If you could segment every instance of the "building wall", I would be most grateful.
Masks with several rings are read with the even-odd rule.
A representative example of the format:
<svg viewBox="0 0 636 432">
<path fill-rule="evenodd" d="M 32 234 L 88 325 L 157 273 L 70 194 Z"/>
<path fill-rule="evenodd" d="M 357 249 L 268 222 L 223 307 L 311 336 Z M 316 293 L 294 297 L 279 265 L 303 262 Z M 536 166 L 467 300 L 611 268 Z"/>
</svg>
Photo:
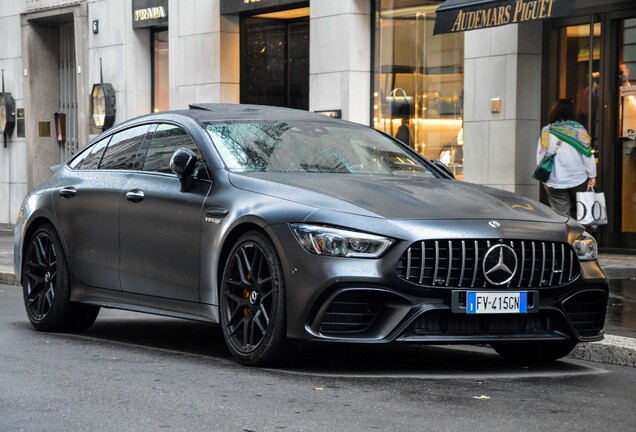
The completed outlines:
<svg viewBox="0 0 636 432">
<path fill-rule="evenodd" d="M 84 84 L 89 92 L 93 85 L 100 82 L 100 57 L 102 61 L 103 81 L 111 83 L 116 93 L 116 115 L 115 122 L 119 123 L 127 119 L 150 112 L 151 106 L 151 76 L 150 31 L 146 29 L 132 29 L 132 0 L 88 0 L 88 23 L 99 20 L 99 34 L 94 34 L 91 29 L 85 36 L 88 41 L 88 70 Z"/>
<path fill-rule="evenodd" d="M 4 70 L 5 91 L 10 92 L 15 100 L 17 108 L 24 108 L 24 77 L 22 69 L 22 57 L 20 13 L 24 10 L 25 0 L 16 0 L 12 1 L 3 1 L 0 7 L 0 69 Z M 22 201 L 27 191 L 27 151 L 25 138 L 18 138 L 16 129 L 7 144 L 7 149 L 0 141 L 0 226 L 4 226 L 14 221 Z"/>
<path fill-rule="evenodd" d="M 341 109 L 343 118 L 352 121 L 368 125 L 370 120 L 371 58 L 371 2 L 367 0 L 342 0 L 338 1 L 311 1 L 310 9 L 310 111 Z"/>
<path fill-rule="evenodd" d="M 535 164 L 537 142 L 540 129 L 541 101 L 541 72 L 542 28 L 541 21 L 465 32 L 465 68 L 464 137 L 465 181 L 482 184 L 518 193 L 535 199 L 539 198 L 539 184 L 530 177 Z M 501 113 L 491 113 L 491 100 L 495 98 L 501 98 Z"/>
<path fill-rule="evenodd" d="M 32 66 L 48 62 L 48 68 L 54 68 L 54 57 L 46 58 L 45 30 L 32 28 L 24 14 L 54 15 L 62 9 L 73 11 L 79 64 L 78 77 L 81 134 L 86 133 L 83 144 L 89 139 L 88 96 L 93 84 L 100 80 L 99 59 L 102 59 L 104 81 L 111 83 L 117 93 L 117 123 L 151 111 L 151 74 L 150 29 L 132 29 L 132 0 L 15 0 L 0 2 L 0 64 L 4 70 L 7 90 L 12 92 L 19 108 L 26 107 L 25 92 L 33 102 L 27 112 L 27 139 L 12 137 L 7 149 L 0 148 L 0 224 L 10 224 L 15 221 L 20 203 L 28 190 L 50 175 L 48 167 L 55 163 L 55 139 L 37 141 L 37 122 L 41 116 L 56 109 L 35 102 L 45 97 L 46 86 L 42 86 Z M 530 177 L 539 127 L 541 82 L 541 22 L 467 32 L 465 36 L 465 179 L 521 193 L 538 198 L 538 185 Z M 341 109 L 344 119 L 366 124 L 370 122 L 372 0 L 341 0 L 337 1 L 312 1 L 310 7 L 310 111 Z M 239 18 L 232 16 L 221 16 L 219 0 L 172 0 L 168 11 L 169 25 L 169 61 L 170 109 L 182 109 L 194 102 L 239 102 L 240 96 Z M 503 111 L 499 114 L 490 114 L 490 98 L 501 97 Z M 99 19 L 99 34 L 93 34 L 90 23 Z M 39 47 L 31 48 L 33 42 L 39 43 Z"/>
</svg>

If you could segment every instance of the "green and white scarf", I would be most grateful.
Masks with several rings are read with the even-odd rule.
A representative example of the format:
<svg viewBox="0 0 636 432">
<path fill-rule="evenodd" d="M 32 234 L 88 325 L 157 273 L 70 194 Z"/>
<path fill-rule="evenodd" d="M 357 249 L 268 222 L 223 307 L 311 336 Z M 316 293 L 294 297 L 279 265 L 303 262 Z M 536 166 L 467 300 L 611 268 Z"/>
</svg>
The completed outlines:
<svg viewBox="0 0 636 432">
<path fill-rule="evenodd" d="M 592 157 L 591 139 L 584 126 L 577 122 L 573 121 L 559 121 L 549 126 L 549 128 L 542 133 L 542 148 L 547 149 L 549 145 L 549 134 L 552 134 L 562 141 L 567 143 L 573 147 L 583 155 L 587 157 Z"/>
</svg>

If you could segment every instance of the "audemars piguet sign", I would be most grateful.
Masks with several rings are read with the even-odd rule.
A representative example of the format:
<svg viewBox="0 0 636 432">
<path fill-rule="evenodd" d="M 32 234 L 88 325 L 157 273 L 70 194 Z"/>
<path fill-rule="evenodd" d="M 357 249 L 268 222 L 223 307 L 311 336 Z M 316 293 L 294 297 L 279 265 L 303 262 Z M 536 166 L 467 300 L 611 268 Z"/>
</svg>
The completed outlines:
<svg viewBox="0 0 636 432">
<path fill-rule="evenodd" d="M 446 0 L 436 11 L 434 34 L 460 32 L 477 29 L 486 28 L 550 18 L 567 16 L 573 14 L 575 0 L 504 0 L 500 1 L 486 0 Z"/>
<path fill-rule="evenodd" d="M 133 28 L 168 27 L 168 0 L 133 0 L 132 2 L 133 12 Z"/>
</svg>

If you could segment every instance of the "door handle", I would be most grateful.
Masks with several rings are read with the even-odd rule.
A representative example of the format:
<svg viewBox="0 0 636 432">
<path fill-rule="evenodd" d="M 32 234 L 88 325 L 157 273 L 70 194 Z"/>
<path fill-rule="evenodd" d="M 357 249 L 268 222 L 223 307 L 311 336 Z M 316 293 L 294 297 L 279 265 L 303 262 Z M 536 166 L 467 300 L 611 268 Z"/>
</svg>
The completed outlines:
<svg viewBox="0 0 636 432">
<path fill-rule="evenodd" d="M 59 190 L 59 195 L 64 199 L 72 198 L 76 195 L 77 191 L 75 187 L 71 187 L 69 186 L 67 187 L 63 187 L 63 188 Z"/>
<path fill-rule="evenodd" d="M 126 193 L 126 197 L 129 202 L 136 203 L 141 202 L 144 198 L 145 196 L 143 191 L 138 189 L 134 189 Z"/>
</svg>

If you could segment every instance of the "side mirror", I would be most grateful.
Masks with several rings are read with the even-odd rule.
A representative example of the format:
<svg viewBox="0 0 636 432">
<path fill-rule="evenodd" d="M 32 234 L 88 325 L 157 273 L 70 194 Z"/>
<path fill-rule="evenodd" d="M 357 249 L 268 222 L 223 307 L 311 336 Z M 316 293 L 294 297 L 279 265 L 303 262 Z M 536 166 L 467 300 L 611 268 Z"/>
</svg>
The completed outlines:
<svg viewBox="0 0 636 432">
<path fill-rule="evenodd" d="M 191 150 L 184 148 L 180 148 L 173 153 L 170 162 L 170 169 L 176 174 L 179 179 L 181 184 L 180 188 L 181 192 L 187 192 L 192 187 L 194 173 L 197 163 L 197 157 Z"/>
<path fill-rule="evenodd" d="M 438 160 L 432 160 L 433 164 L 439 169 L 452 178 L 455 179 L 454 173 L 442 162 Z"/>
</svg>

